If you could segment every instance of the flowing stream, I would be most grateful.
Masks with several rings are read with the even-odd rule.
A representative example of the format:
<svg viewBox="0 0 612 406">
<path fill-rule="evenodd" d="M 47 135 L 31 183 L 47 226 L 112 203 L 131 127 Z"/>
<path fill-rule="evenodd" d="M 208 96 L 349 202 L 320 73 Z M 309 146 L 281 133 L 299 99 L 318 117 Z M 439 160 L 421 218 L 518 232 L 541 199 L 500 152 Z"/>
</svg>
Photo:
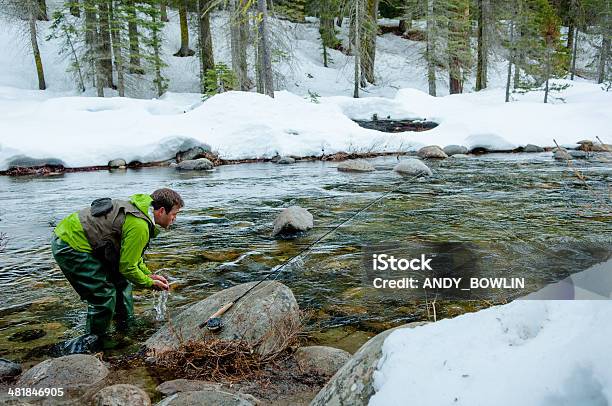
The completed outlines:
<svg viewBox="0 0 612 406">
<path fill-rule="evenodd" d="M 141 323 L 137 339 L 143 341 L 165 318 L 223 288 L 258 279 L 387 190 L 400 186 L 399 190 L 367 210 L 285 268 L 277 278 L 292 289 L 302 309 L 308 310 L 312 342 L 335 345 L 353 351 L 368 338 L 387 328 L 430 317 L 425 301 L 373 294 L 364 276 L 364 259 L 371 246 L 397 244 L 415 254 L 426 248 L 433 253 L 457 246 L 478 260 L 485 276 L 513 275 L 526 277 L 526 288 L 493 292 L 487 300 L 439 300 L 436 317 L 448 317 L 509 300 L 607 259 L 612 251 L 611 188 L 612 163 L 575 161 L 574 167 L 587 179 L 583 182 L 567 164 L 553 161 L 550 154 L 489 154 L 476 157 L 430 162 L 435 177 L 406 182 L 390 169 L 398 162 L 394 156 L 370 160 L 379 170 L 363 174 L 339 173 L 334 162 L 301 162 L 288 166 L 263 163 L 223 166 L 210 173 L 181 173 L 169 168 L 65 174 L 61 176 L 34 178 L 0 178 L 0 231 L 8 236 L 7 248 L 0 255 L 0 357 L 27 361 L 44 356 L 44 347 L 83 332 L 85 308 L 52 259 L 49 242 L 53 227 L 65 216 L 100 197 L 125 197 L 134 193 L 149 193 L 159 187 L 175 188 L 187 203 L 172 229 L 162 233 L 151 245 L 145 259 L 152 270 L 173 280 L 171 297 L 143 290 L 135 290 L 136 312 Z M 280 210 L 293 204 L 307 208 L 315 217 L 315 229 L 292 241 L 271 239 L 272 221 Z"/>
</svg>

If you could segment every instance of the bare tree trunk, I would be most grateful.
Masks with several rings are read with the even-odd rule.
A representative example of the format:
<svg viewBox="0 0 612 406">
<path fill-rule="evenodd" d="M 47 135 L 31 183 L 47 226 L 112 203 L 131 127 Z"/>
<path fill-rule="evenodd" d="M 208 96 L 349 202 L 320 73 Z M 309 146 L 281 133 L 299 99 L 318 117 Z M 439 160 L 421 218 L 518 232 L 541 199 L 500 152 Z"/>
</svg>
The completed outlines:
<svg viewBox="0 0 612 406">
<path fill-rule="evenodd" d="M 98 10 L 99 20 L 98 18 L 99 27 L 98 31 L 99 35 L 98 42 L 99 40 L 99 49 L 100 65 L 102 68 L 102 74 L 104 78 L 103 86 L 115 89 L 116 88 L 113 82 L 113 75 L 111 43 L 111 38 L 109 22 L 109 4 L 111 0 L 106 0 L 98 3 Z"/>
<path fill-rule="evenodd" d="M 165 22 L 169 22 L 169 20 L 167 14 L 167 0 L 160 0 L 160 17 L 161 21 Z"/>
<path fill-rule="evenodd" d="M 155 82 L 157 86 L 157 91 L 158 97 L 162 97 L 165 91 L 164 81 L 161 72 L 161 64 L 160 47 L 161 41 L 157 30 L 153 29 L 151 33 L 152 37 L 152 42 L 154 54 L 155 78 Z M 155 24 L 156 22 L 155 16 L 152 16 L 152 23 Z"/>
<path fill-rule="evenodd" d="M 610 46 L 610 36 L 604 33 L 601 47 L 598 68 L 597 84 L 603 83 L 606 79 L 607 63 Z"/>
<path fill-rule="evenodd" d="M 187 5 L 186 0 L 180 0 L 178 4 L 179 12 L 180 29 L 181 39 L 181 48 L 173 55 L 179 57 L 187 57 L 192 56 L 196 53 L 189 48 L 189 33 L 187 21 Z"/>
<path fill-rule="evenodd" d="M 249 89 L 247 57 L 248 31 L 247 21 L 245 23 L 246 12 L 238 2 L 240 0 L 231 0 L 230 6 L 231 12 L 230 28 L 231 42 L 232 68 L 237 80 L 240 89 L 244 91 Z"/>
<path fill-rule="evenodd" d="M 489 44 L 488 25 L 490 22 L 490 5 L 489 0 L 478 0 L 478 24 L 477 63 L 476 92 L 487 87 L 487 70 L 488 60 Z"/>
<path fill-rule="evenodd" d="M 514 61 L 515 55 L 514 23 L 514 19 L 510 19 L 510 41 L 508 63 L 507 78 L 505 96 L 505 102 L 509 102 L 510 96 L 510 86 L 512 74 L 512 66 Z"/>
<path fill-rule="evenodd" d="M 115 69 L 117 73 L 117 89 L 120 97 L 125 97 L 124 63 L 121 44 L 121 28 L 115 18 L 114 14 L 113 1 L 109 0 L 109 19 L 111 22 L 111 27 L 112 46 L 115 64 Z"/>
<path fill-rule="evenodd" d="M 576 62 L 577 50 L 579 39 L 579 32 L 577 28 L 578 27 L 574 27 L 575 34 L 574 37 L 572 54 L 571 63 L 571 80 L 574 80 L 574 78 L 576 70 Z"/>
<path fill-rule="evenodd" d="M 130 55 L 129 66 L 129 72 L 135 74 L 144 74 L 144 71 L 141 66 L 140 55 L 139 40 L 138 29 L 136 19 L 135 0 L 125 0 L 127 1 L 129 17 L 128 24 L 128 31 Z"/>
<path fill-rule="evenodd" d="M 514 71 L 513 88 L 515 89 L 519 86 L 520 82 L 520 68 L 524 60 L 524 54 L 522 49 L 517 49 L 514 47 L 514 53 L 513 57 Z M 514 33 L 515 37 L 522 38 L 523 35 L 522 30 L 522 22 L 518 19 L 522 19 L 523 0 L 516 0 L 516 8 L 515 15 L 513 21 L 517 25 L 516 29 Z"/>
<path fill-rule="evenodd" d="M 360 47 L 361 39 L 360 31 L 361 31 L 361 0 L 354 0 L 355 4 L 355 10 L 353 23 L 354 29 L 354 59 L 355 57 L 354 66 L 354 89 L 353 98 L 359 98 L 359 89 L 361 77 L 360 67 L 361 51 Z"/>
<path fill-rule="evenodd" d="M 29 14 L 29 27 L 31 43 L 33 52 L 36 69 L 38 78 L 39 90 L 46 90 L 46 85 L 42 61 L 40 51 L 38 45 L 37 39 L 37 35 L 36 22 L 38 13 L 36 7 L 31 6 Z"/>
<path fill-rule="evenodd" d="M 37 19 L 43 21 L 49 21 L 49 16 L 48 18 L 46 2 L 45 0 L 37 0 L 38 8 Z"/>
<path fill-rule="evenodd" d="M 546 77 L 545 86 L 544 103 L 547 103 L 548 99 L 549 89 L 549 83 L 551 72 L 551 66 L 552 44 L 548 42 L 546 49 L 547 56 L 546 61 L 545 75 Z"/>
<path fill-rule="evenodd" d="M 258 29 L 259 33 L 260 55 L 261 72 L 263 77 L 264 93 L 273 98 L 274 94 L 273 76 L 272 67 L 271 55 L 267 29 L 267 7 L 266 0 L 257 0 L 257 6 L 260 20 Z"/>
<path fill-rule="evenodd" d="M 79 1 L 77 0 L 71 0 L 70 8 L 70 12 L 73 16 L 78 17 L 80 17 L 80 12 Z"/>
<path fill-rule="evenodd" d="M 201 76 L 201 82 L 204 83 L 205 74 L 210 69 L 215 69 L 215 64 L 213 54 L 212 36 L 210 26 L 210 10 L 208 10 L 210 3 L 206 0 L 198 0 L 198 26 L 199 32 L 200 54 Z"/>
<path fill-rule="evenodd" d="M 377 19 L 379 0 L 366 0 L 367 4 L 366 15 L 364 16 L 367 24 L 361 47 L 361 65 L 362 75 L 364 79 L 362 82 L 366 81 L 373 84 L 375 83 L 375 78 L 374 71 L 376 51 L 376 41 L 378 28 Z M 368 83 L 362 83 L 364 87 Z"/>
<path fill-rule="evenodd" d="M 462 93 L 466 67 L 466 55 L 469 51 L 469 2 L 465 0 L 453 0 L 450 4 L 452 10 L 455 14 L 449 20 L 448 28 L 449 70 L 449 90 L 450 94 Z"/>
<path fill-rule="evenodd" d="M 427 23 L 426 27 L 427 33 L 426 56 L 428 72 L 428 82 L 429 94 L 432 96 L 436 96 L 436 75 L 435 70 L 436 66 L 435 61 L 435 37 L 434 0 L 427 0 Z"/>
</svg>

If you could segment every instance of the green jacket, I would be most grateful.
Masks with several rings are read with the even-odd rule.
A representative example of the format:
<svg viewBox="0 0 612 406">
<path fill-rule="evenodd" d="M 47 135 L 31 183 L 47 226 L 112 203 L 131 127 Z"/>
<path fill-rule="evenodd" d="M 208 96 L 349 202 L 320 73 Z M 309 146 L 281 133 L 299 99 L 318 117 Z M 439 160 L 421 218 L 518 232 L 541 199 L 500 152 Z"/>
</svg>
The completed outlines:
<svg viewBox="0 0 612 406">
<path fill-rule="evenodd" d="M 136 286 L 145 287 L 152 287 L 153 281 L 149 276 L 151 272 L 144 263 L 142 254 L 149 240 L 149 227 L 146 221 L 128 214 L 123 225 L 122 230 L 119 270 L 122 275 Z M 86 237 L 78 217 L 78 211 L 69 215 L 58 224 L 54 231 L 57 236 L 78 252 L 92 253 L 92 249 Z M 134 204 L 139 210 L 150 218 L 148 211 L 153 199 L 147 194 L 136 194 L 130 197 L 130 202 Z M 157 227 L 153 237 L 158 236 Z"/>
</svg>

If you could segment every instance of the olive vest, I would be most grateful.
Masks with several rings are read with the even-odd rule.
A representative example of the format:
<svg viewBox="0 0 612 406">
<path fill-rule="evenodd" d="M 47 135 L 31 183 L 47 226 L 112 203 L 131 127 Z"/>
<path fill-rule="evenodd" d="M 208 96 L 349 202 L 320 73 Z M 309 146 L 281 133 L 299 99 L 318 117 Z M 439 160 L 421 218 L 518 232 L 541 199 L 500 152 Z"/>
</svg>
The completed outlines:
<svg viewBox="0 0 612 406">
<path fill-rule="evenodd" d="M 149 242 L 154 234 L 154 225 L 150 218 L 139 210 L 135 205 L 128 201 L 124 200 L 112 200 L 107 198 L 94 201 L 91 206 L 78 212 L 78 216 L 86 237 L 91 246 L 93 255 L 98 259 L 106 263 L 106 265 L 118 270 L 120 255 L 122 234 L 122 230 L 127 214 L 140 218 L 146 221 L 149 229 Z"/>
</svg>

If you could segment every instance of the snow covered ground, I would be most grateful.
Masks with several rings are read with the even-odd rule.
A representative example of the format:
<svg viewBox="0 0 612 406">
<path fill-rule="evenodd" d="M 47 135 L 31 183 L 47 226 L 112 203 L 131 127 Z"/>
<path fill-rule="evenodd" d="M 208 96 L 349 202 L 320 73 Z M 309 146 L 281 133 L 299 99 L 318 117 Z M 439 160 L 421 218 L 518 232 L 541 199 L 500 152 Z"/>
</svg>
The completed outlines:
<svg viewBox="0 0 612 406">
<path fill-rule="evenodd" d="M 82 94 L 76 92 L 74 81 L 66 71 L 69 61 L 57 55 L 58 41 L 44 41 L 49 23 L 39 21 L 40 45 L 49 90 L 38 92 L 33 60 L 16 24 L 0 24 L 0 171 L 14 156 L 25 155 L 35 158 L 59 158 L 68 166 L 104 165 L 113 158 L 147 161 L 173 157 L 177 149 L 206 142 L 225 159 L 272 157 L 276 154 L 304 156 L 338 152 L 393 151 L 411 151 L 426 145 L 461 144 L 471 148 L 509 149 L 529 143 L 545 146 L 554 146 L 553 138 L 562 145 L 573 146 L 578 140 L 599 138 L 608 143 L 612 142 L 612 92 L 604 92 L 600 86 L 581 80 L 569 83 L 572 87 L 552 96 L 552 103 L 544 105 L 542 92 L 513 96 L 512 103 L 504 103 L 503 89 L 505 62 L 495 58 L 489 68 L 491 90 L 435 98 L 427 95 L 426 69 L 420 61 L 423 43 L 404 39 L 390 33 L 377 38 L 376 76 L 379 82 L 364 89 L 362 99 L 352 99 L 352 58 L 332 49 L 330 68 L 323 67 L 317 23 L 302 24 L 273 19 L 274 35 L 285 56 L 276 62 L 277 85 L 287 90 L 276 92 L 275 100 L 253 93 L 226 93 L 202 102 L 199 94 L 197 57 L 178 58 L 170 56 L 179 48 L 178 16 L 172 11 L 166 28 L 164 52 L 168 66 L 163 73 L 169 78 L 169 92 L 160 99 L 150 99 L 152 84 L 145 81 L 128 81 L 128 98 L 113 97 L 113 90 L 107 89 L 108 98 L 93 97 L 93 88 Z M 358 127 L 351 119 L 369 119 L 374 113 L 380 118 L 423 118 L 441 123 L 436 129 L 418 133 L 387 134 Z M 216 13 L 212 21 L 216 61 L 229 62 L 229 42 L 226 16 Z M 438 85 L 440 95 L 447 94 L 446 74 L 440 73 Z M 60 1 L 48 1 L 50 14 Z M 473 90 L 472 78 L 466 83 L 466 91 Z M 346 23 L 340 36 L 347 42 Z"/>
<path fill-rule="evenodd" d="M 316 103 L 286 91 L 276 92 L 276 99 L 254 93 L 230 92 L 213 97 L 201 104 L 198 94 L 169 93 L 159 100 L 70 96 L 56 97 L 51 93 L 0 86 L 0 169 L 5 169 L 11 158 L 21 154 L 36 158 L 59 158 L 69 166 L 105 165 L 110 159 L 119 158 L 144 161 L 160 160 L 173 157 L 177 149 L 203 142 L 208 144 L 225 159 L 271 157 L 276 154 L 306 156 L 339 152 L 396 151 L 411 151 L 430 144 L 443 146 L 453 144 L 504 150 L 531 143 L 543 146 L 554 146 L 553 138 L 562 145 L 573 146 L 579 140 L 598 136 L 605 142 L 612 141 L 612 93 L 604 92 L 597 85 L 578 82 L 564 92 L 565 103 L 542 104 L 537 93 L 526 95 L 519 102 L 503 103 L 503 89 L 434 98 L 416 89 L 402 89 L 392 98 L 373 97 L 358 99 L 343 96 L 323 97 Z M 391 134 L 361 128 L 350 119 L 369 118 L 375 113 L 381 118 L 424 118 L 441 123 L 435 129 L 417 133 L 410 132 Z"/>
<path fill-rule="evenodd" d="M 455 405 L 560 406 L 564 405 L 601 406 L 612 404 L 612 353 L 609 349 L 612 335 L 612 303 L 609 299 L 586 301 L 522 300 L 412 329 L 397 330 L 389 335 L 383 345 L 383 353 L 374 376 L 376 393 L 370 400 L 370 405 L 400 405 L 413 404 L 423 406 Z M 605 277 L 612 269 L 612 261 L 592 269 Z"/>
</svg>

